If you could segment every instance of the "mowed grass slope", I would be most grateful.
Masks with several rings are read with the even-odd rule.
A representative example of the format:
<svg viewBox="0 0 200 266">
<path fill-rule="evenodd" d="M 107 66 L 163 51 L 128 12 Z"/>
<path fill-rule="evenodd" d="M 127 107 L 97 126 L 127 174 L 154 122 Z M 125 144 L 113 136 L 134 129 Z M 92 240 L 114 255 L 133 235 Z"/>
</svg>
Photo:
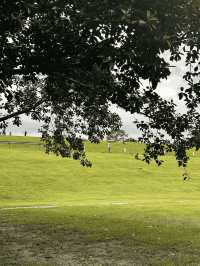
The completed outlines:
<svg viewBox="0 0 200 266">
<path fill-rule="evenodd" d="M 80 166 L 79 162 L 45 154 L 40 145 L 0 145 L 0 152 L 0 228 L 1 232 L 0 239 L 0 265 L 11 265 L 16 261 L 16 265 L 39 265 L 81 265 L 200 265 L 200 174 L 198 153 L 190 160 L 189 169 L 192 176 L 192 180 L 184 182 L 182 176 L 183 170 L 178 167 L 173 156 L 165 156 L 165 164 L 158 168 L 154 163 L 148 165 L 140 161 L 135 160 L 133 154 L 141 152 L 143 148 L 141 144 L 134 143 L 126 144 L 112 144 L 112 153 L 108 153 L 106 143 L 96 145 L 87 143 L 88 156 L 93 162 L 93 168 L 84 168 Z M 55 208 L 39 209 L 13 209 L 20 206 L 41 206 L 55 206 Z M 122 152 L 125 145 L 127 153 Z M 24 142 L 29 138 L 23 138 Z"/>
<path fill-rule="evenodd" d="M 139 144 L 135 143 L 126 144 L 127 153 L 122 152 L 124 145 L 120 143 L 113 144 L 112 153 L 107 153 L 106 142 L 99 145 L 86 144 L 89 158 L 93 161 L 93 168 L 84 168 L 76 161 L 69 159 L 65 159 L 52 155 L 45 154 L 40 146 L 24 145 L 4 145 L 0 146 L 0 164 L 1 168 L 0 201 L 1 206 L 17 205 L 52 204 L 66 205 L 72 202 L 76 204 L 109 202 L 116 201 L 123 202 L 146 200 L 148 201 L 160 199 L 171 201 L 181 198 L 185 200 L 199 197 L 200 183 L 198 177 L 198 171 L 199 157 L 193 158 L 190 168 L 192 168 L 192 182 L 183 182 L 182 171 L 177 165 L 173 156 L 165 157 L 166 162 L 163 166 L 158 167 L 153 163 L 149 165 L 134 159 L 134 153 L 142 151 L 143 147 Z"/>
</svg>

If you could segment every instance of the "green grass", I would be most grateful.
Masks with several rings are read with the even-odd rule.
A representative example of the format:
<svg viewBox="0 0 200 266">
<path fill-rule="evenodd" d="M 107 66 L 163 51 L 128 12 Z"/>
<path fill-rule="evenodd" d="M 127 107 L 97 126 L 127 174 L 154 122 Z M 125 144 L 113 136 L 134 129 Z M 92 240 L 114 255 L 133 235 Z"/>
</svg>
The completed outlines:
<svg viewBox="0 0 200 266">
<path fill-rule="evenodd" d="M 158 168 L 154 163 L 149 165 L 134 159 L 133 155 L 137 152 L 142 152 L 143 147 L 139 144 L 135 143 L 126 144 L 127 153 L 122 152 L 125 144 L 112 144 L 112 153 L 107 153 L 106 143 L 96 145 L 87 143 L 86 149 L 93 164 L 92 169 L 81 167 L 78 162 L 72 160 L 44 154 L 41 147 L 32 145 L 0 145 L 0 230 L 2 234 L 0 238 L 0 265 L 11 265 L 17 260 L 17 265 L 58 265 L 66 261 L 66 256 L 73 265 L 199 265 L 200 256 L 200 173 L 198 152 L 189 164 L 189 170 L 192 176 L 192 180 L 183 182 L 182 169 L 178 168 L 175 159 L 172 155 L 165 157 L 165 164 Z M 43 209 L 5 209 L 9 207 L 22 206 L 34 206 L 36 205 L 55 205 L 55 208 Z M 16 260 L 17 254 L 21 254 Z"/>
<path fill-rule="evenodd" d="M 2 136 L 4 135 L 0 136 L 0 143 L 1 141 L 16 142 L 39 142 L 40 140 L 40 138 L 39 137 L 21 136 Z"/>
</svg>

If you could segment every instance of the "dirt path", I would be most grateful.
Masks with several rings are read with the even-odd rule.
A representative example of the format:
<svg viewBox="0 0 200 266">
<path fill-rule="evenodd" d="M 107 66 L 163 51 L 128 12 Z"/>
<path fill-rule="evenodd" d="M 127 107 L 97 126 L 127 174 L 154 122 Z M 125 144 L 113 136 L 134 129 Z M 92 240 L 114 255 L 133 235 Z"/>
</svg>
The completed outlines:
<svg viewBox="0 0 200 266">
<path fill-rule="evenodd" d="M 21 209 L 48 209 L 52 208 L 67 207 L 84 206 L 96 206 L 103 205 L 101 206 L 114 205 L 128 205 L 128 203 L 126 202 L 97 202 L 99 203 L 91 204 L 84 203 L 80 204 L 81 203 L 75 204 L 66 204 L 61 206 L 57 205 L 38 205 L 24 206 L 20 206 L 6 207 L 0 208 L 0 211 L 14 210 Z"/>
<path fill-rule="evenodd" d="M 32 206 L 18 206 L 12 207 L 0 208 L 0 211 L 12 210 L 23 209 L 47 209 L 52 208 L 56 208 L 59 206 L 53 205 L 36 205 Z"/>
</svg>

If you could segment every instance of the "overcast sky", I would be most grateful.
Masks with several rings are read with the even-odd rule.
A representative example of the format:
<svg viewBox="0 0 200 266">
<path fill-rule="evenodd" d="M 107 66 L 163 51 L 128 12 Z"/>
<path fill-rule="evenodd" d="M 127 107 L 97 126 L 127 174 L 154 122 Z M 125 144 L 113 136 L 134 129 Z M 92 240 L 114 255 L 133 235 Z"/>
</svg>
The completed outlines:
<svg viewBox="0 0 200 266">
<path fill-rule="evenodd" d="M 179 88 L 184 85 L 183 79 L 182 77 L 185 71 L 184 61 L 181 61 L 177 63 L 176 67 L 172 68 L 171 69 L 171 73 L 170 77 L 166 80 L 163 80 L 159 85 L 157 89 L 158 93 L 163 97 L 167 99 L 172 99 L 177 102 L 178 101 L 177 94 Z M 28 133 L 28 135 L 39 135 L 38 130 L 40 126 L 40 124 L 24 116 L 23 119 L 23 125 L 20 127 L 9 126 L 7 133 L 12 132 L 12 135 L 24 135 L 25 129 Z M 129 113 L 126 112 L 120 108 L 113 107 L 114 110 L 119 114 L 121 118 L 123 123 L 123 127 L 129 135 L 131 137 L 137 137 L 139 134 L 133 122 L 135 120 L 135 116 L 133 116 Z M 180 111 L 184 109 L 184 105 L 179 103 L 178 109 L 180 110 Z"/>
</svg>

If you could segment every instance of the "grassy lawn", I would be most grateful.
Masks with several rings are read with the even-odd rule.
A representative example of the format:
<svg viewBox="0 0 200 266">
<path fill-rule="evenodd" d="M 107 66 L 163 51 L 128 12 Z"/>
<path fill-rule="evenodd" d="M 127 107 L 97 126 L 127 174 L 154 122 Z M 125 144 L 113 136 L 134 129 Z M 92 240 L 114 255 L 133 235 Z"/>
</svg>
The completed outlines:
<svg viewBox="0 0 200 266">
<path fill-rule="evenodd" d="M 21 136 L 0 136 L 0 142 L 7 142 L 5 141 L 10 142 L 39 142 L 40 140 L 40 138 L 38 137 L 31 137 L 27 136 L 29 137 Z"/>
<path fill-rule="evenodd" d="M 200 177 L 199 162 L 200 158 L 197 152 L 190 162 L 189 169 L 193 179 L 183 182 L 182 169 L 178 168 L 173 156 L 166 156 L 164 165 L 158 168 L 155 164 L 147 165 L 140 161 L 135 160 L 133 154 L 142 151 L 142 146 L 136 143 L 126 144 L 127 153 L 123 152 L 124 144 L 112 144 L 112 153 L 107 153 L 106 144 L 94 145 L 86 143 L 86 148 L 94 166 L 90 169 L 81 167 L 78 162 L 44 154 L 41 147 L 37 145 L 0 145 L 0 152 L 0 265 L 200 265 Z M 40 140 L 31 138 L 31 142 Z M 30 139 L 23 137 L 23 141 Z"/>
</svg>

